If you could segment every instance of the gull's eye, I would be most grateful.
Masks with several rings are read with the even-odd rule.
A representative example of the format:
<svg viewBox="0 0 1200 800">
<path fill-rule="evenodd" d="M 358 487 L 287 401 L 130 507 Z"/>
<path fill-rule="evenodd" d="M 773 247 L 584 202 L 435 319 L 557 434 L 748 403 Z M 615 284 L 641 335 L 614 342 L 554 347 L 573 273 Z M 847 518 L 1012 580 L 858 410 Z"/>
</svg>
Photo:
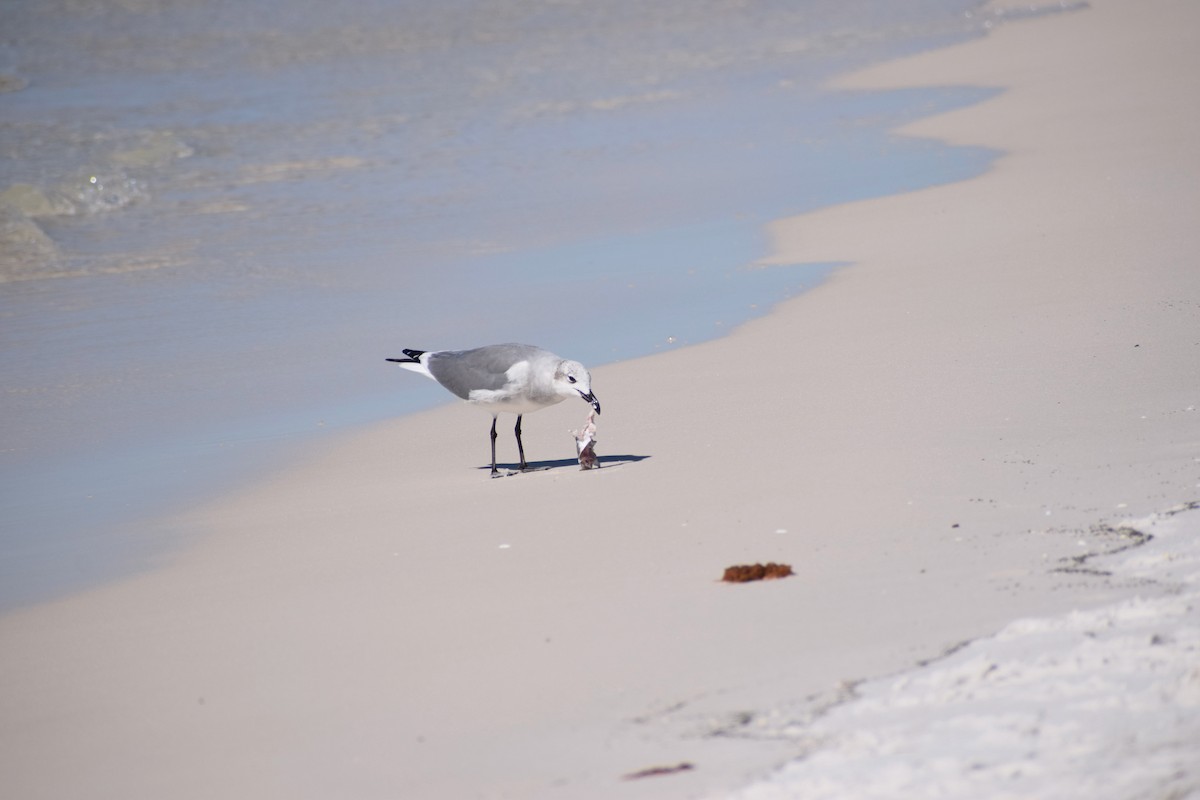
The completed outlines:
<svg viewBox="0 0 1200 800">
<path fill-rule="evenodd" d="M 569 382 L 573 384 L 576 383 L 576 378 L 573 376 L 568 375 L 567 378 Z"/>
</svg>

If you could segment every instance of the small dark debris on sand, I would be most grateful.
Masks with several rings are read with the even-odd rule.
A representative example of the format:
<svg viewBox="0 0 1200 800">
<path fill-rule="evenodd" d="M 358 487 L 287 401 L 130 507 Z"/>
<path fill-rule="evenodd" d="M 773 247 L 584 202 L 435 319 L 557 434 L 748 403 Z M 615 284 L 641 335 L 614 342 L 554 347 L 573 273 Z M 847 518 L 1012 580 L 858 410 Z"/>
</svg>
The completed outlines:
<svg viewBox="0 0 1200 800">
<path fill-rule="evenodd" d="M 725 569 L 722 580 L 726 582 L 747 582 L 768 579 L 774 579 L 783 578 L 794 574 L 791 566 L 787 564 L 779 564 L 772 562 L 766 564 L 740 565 L 731 566 Z"/>
<path fill-rule="evenodd" d="M 622 780 L 631 780 L 675 774 L 692 770 L 695 768 L 693 764 L 686 762 L 682 762 L 673 766 L 661 766 L 648 768 L 622 776 Z"/>
</svg>

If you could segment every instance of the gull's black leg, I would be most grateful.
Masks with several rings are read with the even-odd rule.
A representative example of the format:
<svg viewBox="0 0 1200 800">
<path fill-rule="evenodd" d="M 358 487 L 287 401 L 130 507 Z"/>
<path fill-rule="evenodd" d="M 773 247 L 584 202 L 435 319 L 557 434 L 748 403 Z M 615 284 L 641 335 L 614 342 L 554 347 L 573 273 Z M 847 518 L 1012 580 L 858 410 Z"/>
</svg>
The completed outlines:
<svg viewBox="0 0 1200 800">
<path fill-rule="evenodd" d="M 494 414 L 490 430 L 491 448 L 491 477 L 496 477 L 499 475 L 496 462 L 496 440 L 498 435 L 496 431 L 496 422 L 497 418 Z"/>
<path fill-rule="evenodd" d="M 525 471 L 528 467 L 525 458 L 521 436 L 522 431 L 521 429 L 522 415 L 518 414 L 515 427 L 515 434 L 518 445 L 520 460 L 520 470 Z"/>
</svg>

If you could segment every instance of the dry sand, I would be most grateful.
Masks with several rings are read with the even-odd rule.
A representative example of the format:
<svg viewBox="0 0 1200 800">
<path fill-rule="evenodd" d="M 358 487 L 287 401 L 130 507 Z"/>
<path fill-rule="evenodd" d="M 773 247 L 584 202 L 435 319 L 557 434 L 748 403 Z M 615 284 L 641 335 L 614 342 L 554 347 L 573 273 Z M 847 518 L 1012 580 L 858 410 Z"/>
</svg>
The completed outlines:
<svg viewBox="0 0 1200 800">
<path fill-rule="evenodd" d="M 1051 620 L 1166 595 L 1165 583 L 1067 570 L 1077 557 L 1130 543 L 1110 527 L 1200 497 L 1200 228 L 1200 110 L 1194 100 L 1200 61 L 1200 6 L 1183 0 L 1099 0 L 1085 11 L 1005 25 L 985 40 L 879 67 L 845 81 L 847 88 L 965 83 L 1006 88 L 990 102 L 915 124 L 903 132 L 1001 148 L 1010 154 L 977 180 L 780 221 L 770 262 L 854 261 L 826 284 L 718 342 L 596 370 L 600 455 L 627 457 L 588 473 L 560 461 L 549 471 L 490 481 L 485 470 L 487 417 L 453 406 L 358 434 L 215 506 L 159 524 L 194 531 L 197 545 L 170 563 L 128 581 L 0 618 L 0 794 L 12 797 L 553 797 L 576 798 L 721 796 L 813 747 L 805 731 L 813 713 L 851 698 L 854 681 L 899 673 L 1028 617 Z M 580 402 L 526 418 L 526 450 L 531 459 L 569 459 L 587 408 Z M 758 560 L 791 563 L 795 577 L 741 586 L 718 582 L 725 566 Z M 1186 644 L 1195 607 L 1157 633 Z M 687 762 L 694 769 L 624 782 L 623 774 Z M 1188 542 L 1200 527 L 1193 512 L 1173 517 Z M 954 669 L 963 649 L 930 666 Z M 885 763 L 864 757 L 858 773 Z"/>
<path fill-rule="evenodd" d="M 1009 797 L 1024 800 L 1163 798 L 1200 798 L 1200 533 L 1195 504 L 1188 504 L 1133 522 L 1127 532 L 1141 543 L 1118 555 L 1089 559 L 1086 566 L 1146 584 L 1145 595 L 1094 609 L 1045 618 L 1026 618 L 1009 624 L 995 636 L 974 641 L 949 656 L 900 675 L 856 685 L 847 700 L 819 717 L 779 705 L 764 715 L 756 735 L 790 739 L 804 755 L 736 795 L 740 800 L 936 797 L 948 800 Z"/>
</svg>

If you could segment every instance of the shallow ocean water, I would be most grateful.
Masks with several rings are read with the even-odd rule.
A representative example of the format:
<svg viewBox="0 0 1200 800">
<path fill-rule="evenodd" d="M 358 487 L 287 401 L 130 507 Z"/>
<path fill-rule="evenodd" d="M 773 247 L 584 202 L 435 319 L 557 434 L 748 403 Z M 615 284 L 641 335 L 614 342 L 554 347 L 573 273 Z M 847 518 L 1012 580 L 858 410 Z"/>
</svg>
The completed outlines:
<svg viewBox="0 0 1200 800">
<path fill-rule="evenodd" d="M 711 339 L 825 278 L 836 265 L 755 266 L 766 253 L 764 223 L 814 208 L 971 177 L 987 169 L 995 153 L 891 136 L 886 130 L 911 119 L 979 101 L 992 90 L 964 87 L 881 93 L 831 93 L 820 87 L 832 75 L 864 64 L 982 34 L 992 22 L 964 0 L 779 2 L 743 0 L 662 3 L 480 0 L 444 3 L 143 0 L 48 0 L 0 9 L 0 360 L 4 429 L 0 457 L 0 609 L 31 602 L 117 575 L 176 545 L 171 533 L 133 524 L 251 478 L 312 438 L 445 401 L 437 387 L 401 377 L 382 360 L 404 347 L 435 349 L 511 340 L 535 342 L 593 366 Z"/>
</svg>

